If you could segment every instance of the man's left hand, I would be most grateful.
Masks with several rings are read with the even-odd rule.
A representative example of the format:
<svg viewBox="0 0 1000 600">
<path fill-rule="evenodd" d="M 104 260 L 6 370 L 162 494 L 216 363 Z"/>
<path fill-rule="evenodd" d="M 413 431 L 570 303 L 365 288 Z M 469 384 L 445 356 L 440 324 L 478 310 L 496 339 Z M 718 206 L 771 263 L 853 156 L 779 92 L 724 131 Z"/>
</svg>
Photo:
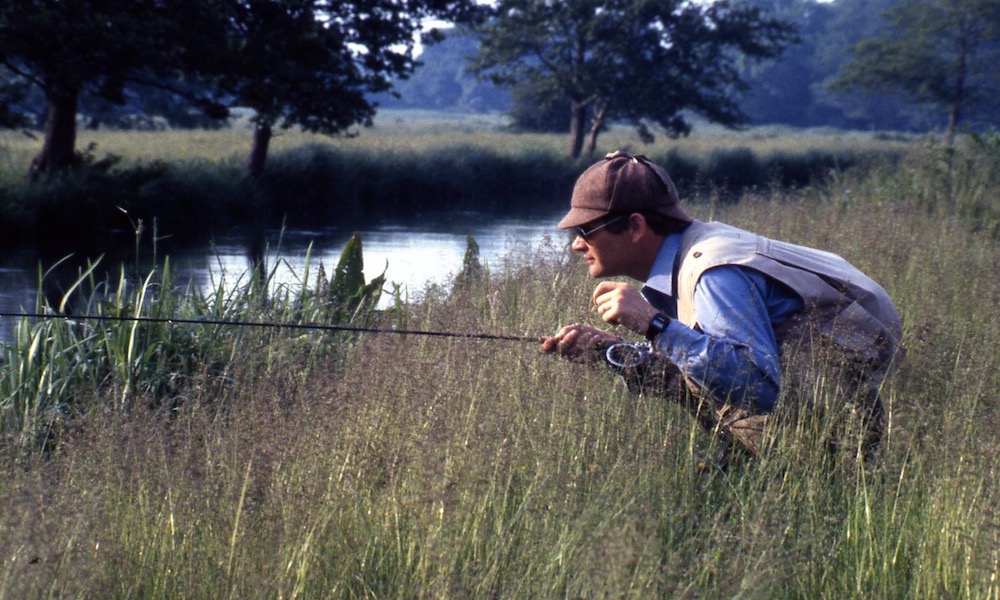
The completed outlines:
<svg viewBox="0 0 1000 600">
<path fill-rule="evenodd" d="M 597 362 L 603 358 L 603 351 L 612 344 L 621 341 L 616 334 L 588 325 L 576 323 L 563 327 L 555 336 L 544 338 L 542 345 L 542 352 L 549 353 L 556 352 L 575 363 Z"/>
<path fill-rule="evenodd" d="M 595 289 L 592 300 L 602 320 L 611 324 L 619 324 L 636 333 L 645 334 L 651 320 L 659 312 L 641 294 L 637 289 L 626 283 L 620 282 L 602 281 Z"/>
</svg>

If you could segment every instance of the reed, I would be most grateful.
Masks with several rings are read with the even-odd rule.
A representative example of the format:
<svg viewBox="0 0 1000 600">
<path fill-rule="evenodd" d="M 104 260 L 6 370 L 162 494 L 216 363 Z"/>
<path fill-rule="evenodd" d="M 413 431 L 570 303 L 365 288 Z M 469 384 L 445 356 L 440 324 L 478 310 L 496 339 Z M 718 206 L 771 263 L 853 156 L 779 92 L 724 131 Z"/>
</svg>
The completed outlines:
<svg viewBox="0 0 1000 600">
<path fill-rule="evenodd" d="M 326 333 L 329 340 L 296 344 L 280 326 L 284 323 L 348 324 L 363 325 L 370 319 L 380 295 L 384 277 L 364 282 L 361 243 L 357 236 L 348 243 L 332 277 L 328 278 L 321 264 L 313 282 L 309 258 L 297 282 L 277 284 L 274 277 L 281 260 L 257 268 L 231 284 L 218 280 L 207 292 L 190 282 L 181 286 L 172 279 L 169 259 L 145 275 L 130 273 L 123 267 L 116 274 L 101 271 L 98 261 L 88 264 L 54 305 L 42 291 L 49 273 L 42 274 L 34 316 L 19 317 L 10 342 L 0 345 L 4 369 L 0 369 L 0 450 L 29 451 L 35 447 L 49 448 L 69 422 L 99 407 L 126 413 L 137 407 L 168 413 L 183 403 L 191 380 L 215 390 L 229 379 L 234 364 L 268 365 L 271 357 L 265 352 L 261 361 L 248 359 L 264 349 L 277 349 L 303 360 L 302 368 L 310 368 L 314 356 L 329 354 L 334 342 L 345 343 L 344 336 Z M 226 322 L 274 323 L 275 327 L 227 327 Z"/>
</svg>

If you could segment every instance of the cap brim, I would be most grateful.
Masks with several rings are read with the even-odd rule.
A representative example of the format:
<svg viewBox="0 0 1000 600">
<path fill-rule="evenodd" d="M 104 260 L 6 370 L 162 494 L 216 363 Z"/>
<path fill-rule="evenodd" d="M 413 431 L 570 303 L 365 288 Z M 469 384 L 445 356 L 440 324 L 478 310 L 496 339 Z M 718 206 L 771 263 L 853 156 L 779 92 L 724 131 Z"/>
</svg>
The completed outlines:
<svg viewBox="0 0 1000 600">
<path fill-rule="evenodd" d="M 570 210 L 556 226 L 560 229 L 567 229 L 585 224 L 610 214 L 607 210 L 579 208 L 577 207 Z"/>
</svg>

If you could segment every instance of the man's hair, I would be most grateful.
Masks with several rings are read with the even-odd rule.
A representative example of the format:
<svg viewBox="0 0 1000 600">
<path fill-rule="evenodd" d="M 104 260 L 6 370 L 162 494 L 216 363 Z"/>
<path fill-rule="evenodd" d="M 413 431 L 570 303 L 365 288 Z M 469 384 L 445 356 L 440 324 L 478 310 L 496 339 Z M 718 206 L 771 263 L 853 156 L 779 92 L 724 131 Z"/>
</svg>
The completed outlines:
<svg viewBox="0 0 1000 600">
<path fill-rule="evenodd" d="M 658 213 L 648 212 L 639 212 L 645 219 L 651 230 L 655 233 L 663 236 L 684 231 L 690 223 L 678 220 Z M 627 218 L 620 221 L 614 222 L 607 226 L 606 228 L 609 233 L 618 234 L 622 233 L 627 228 L 628 222 Z"/>
</svg>

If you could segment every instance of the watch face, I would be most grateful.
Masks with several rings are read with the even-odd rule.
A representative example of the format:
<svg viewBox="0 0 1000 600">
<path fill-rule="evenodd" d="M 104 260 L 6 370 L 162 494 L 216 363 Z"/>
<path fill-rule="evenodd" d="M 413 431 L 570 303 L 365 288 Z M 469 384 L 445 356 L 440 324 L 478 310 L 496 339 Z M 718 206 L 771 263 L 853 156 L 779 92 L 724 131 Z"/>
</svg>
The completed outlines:
<svg viewBox="0 0 1000 600">
<path fill-rule="evenodd" d="M 662 332 L 666 327 L 668 323 L 668 319 L 661 313 L 654 316 L 650 323 L 646 333 L 647 339 L 651 339 Z"/>
</svg>

